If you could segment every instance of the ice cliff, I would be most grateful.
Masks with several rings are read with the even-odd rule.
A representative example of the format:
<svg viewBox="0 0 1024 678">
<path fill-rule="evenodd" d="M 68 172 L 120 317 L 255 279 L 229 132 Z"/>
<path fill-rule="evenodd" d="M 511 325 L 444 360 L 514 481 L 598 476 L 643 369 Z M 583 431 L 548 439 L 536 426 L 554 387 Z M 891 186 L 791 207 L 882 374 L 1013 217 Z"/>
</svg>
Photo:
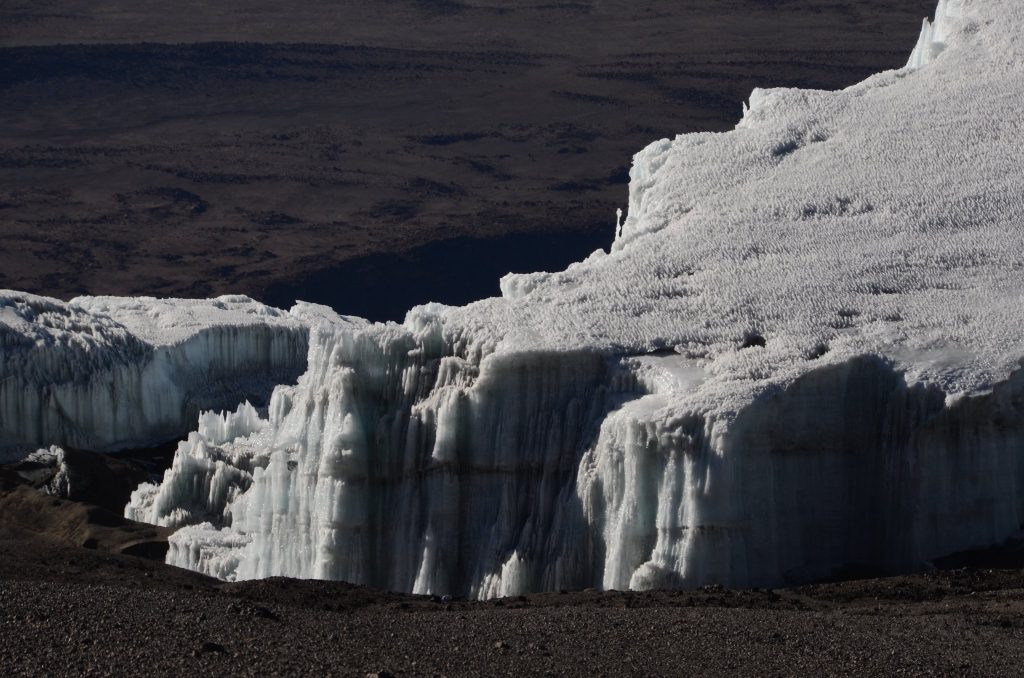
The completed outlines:
<svg viewBox="0 0 1024 678">
<path fill-rule="evenodd" d="M 0 289 L 0 456 L 15 457 L 40 446 L 54 444 L 102 451 L 157 443 L 187 433 L 200 409 L 234 406 L 246 397 L 265 398 L 276 384 L 292 382 L 306 367 L 308 325 L 329 313 L 320 307 L 301 305 L 286 313 L 237 295 L 210 300 L 159 300 L 148 298 L 81 297 L 68 302 Z"/>
<path fill-rule="evenodd" d="M 1018 38 L 1024 25 L 1024 6 L 1014 0 L 942 0 L 934 22 L 927 22 L 907 68 L 880 74 L 843 91 L 755 90 L 734 132 L 691 134 L 656 142 L 634 157 L 627 216 L 613 246 L 561 272 L 506 276 L 501 296 L 458 308 L 430 305 L 414 308 L 401 325 L 320 324 L 310 330 L 308 368 L 295 385 L 276 388 L 264 419 L 249 408 L 203 417 L 160 484 L 140 487 L 126 515 L 181 528 L 171 538 L 168 562 L 230 579 L 283 575 L 343 579 L 406 591 L 488 597 L 541 589 L 724 585 L 753 586 L 807 581 L 853 565 L 900 572 L 953 552 L 1000 544 L 1024 523 L 1024 271 L 1024 75 Z"/>
</svg>

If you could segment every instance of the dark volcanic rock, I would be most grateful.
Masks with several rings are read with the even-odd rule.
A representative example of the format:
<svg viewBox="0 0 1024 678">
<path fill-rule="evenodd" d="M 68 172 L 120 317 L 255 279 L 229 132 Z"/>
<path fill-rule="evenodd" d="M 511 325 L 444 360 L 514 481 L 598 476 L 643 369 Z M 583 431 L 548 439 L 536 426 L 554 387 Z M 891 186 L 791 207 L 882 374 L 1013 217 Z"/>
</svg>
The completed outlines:
<svg viewBox="0 0 1024 678">
<path fill-rule="evenodd" d="M 682 132 L 729 129 L 740 118 L 740 104 L 755 86 L 843 87 L 879 70 L 904 64 L 933 0 L 824 3 L 810 1 L 612 2 L 533 3 L 333 2 L 314 0 L 297 5 L 260 0 L 172 4 L 141 0 L 127 8 L 63 0 L 46 4 L 14 3 L 0 15 L 0 285 L 61 297 L 84 293 L 202 296 L 243 292 L 285 305 L 296 296 L 379 318 L 396 318 L 412 304 L 432 300 L 456 303 L 496 293 L 496 279 L 507 271 L 561 268 L 611 241 L 617 207 L 625 207 L 629 157 L 653 140 Z M 466 244 L 481 249 L 472 270 L 448 266 L 449 281 L 435 285 L 436 266 L 424 265 L 419 254 L 462 262 Z M 490 256 L 516 240 L 486 246 L 486 238 L 524 236 L 513 258 Z M 402 280 L 383 289 L 379 278 Z M 374 269 L 366 279 L 352 272 Z"/>
<path fill-rule="evenodd" d="M 1024 656 L 1022 576 L 1019 571 L 959 570 L 907 577 L 839 583 L 773 591 L 735 591 L 718 588 L 697 591 L 536 594 L 515 600 L 439 605 L 428 597 L 402 596 L 339 583 L 277 579 L 241 584 L 222 584 L 198 575 L 133 558 L 65 547 L 48 540 L 12 538 L 0 533 L 0 659 L 8 675 L 152 674 L 319 675 L 643 675 L 1017 675 Z M 238 613 L 257 605 L 273 615 Z"/>
<path fill-rule="evenodd" d="M 31 458 L 18 462 L 0 466 L 0 486 L 8 489 L 25 484 L 56 497 L 91 504 L 116 514 L 122 513 L 131 493 L 141 483 L 152 479 L 156 473 L 166 467 L 167 463 L 158 463 L 159 468 L 140 464 L 132 458 L 131 453 L 114 455 L 64 448 L 58 460 L 56 455 L 35 455 Z M 162 462 L 166 455 L 164 449 L 152 454 Z"/>
</svg>

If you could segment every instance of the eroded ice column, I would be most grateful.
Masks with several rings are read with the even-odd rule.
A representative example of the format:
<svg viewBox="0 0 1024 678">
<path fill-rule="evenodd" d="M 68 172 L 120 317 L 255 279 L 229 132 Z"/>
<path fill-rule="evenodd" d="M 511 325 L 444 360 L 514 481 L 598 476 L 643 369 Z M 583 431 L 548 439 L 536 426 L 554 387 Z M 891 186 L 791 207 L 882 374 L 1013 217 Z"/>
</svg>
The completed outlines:
<svg viewBox="0 0 1024 678">
<path fill-rule="evenodd" d="M 169 527 L 176 527 L 204 522 L 220 525 L 229 525 L 231 521 L 230 504 L 252 484 L 252 473 L 255 468 L 266 465 L 266 433 L 270 423 L 260 418 L 255 408 L 246 401 L 234 412 L 204 412 L 199 418 L 198 429 L 178 445 L 170 468 L 166 471 L 161 484 L 144 483 L 133 492 L 124 514 L 128 519 Z"/>
<path fill-rule="evenodd" d="M 921 33 L 907 64 L 906 68 L 919 68 L 933 61 L 945 48 L 950 37 L 962 15 L 962 0 L 939 0 L 935 15 L 934 22 L 924 18 Z"/>
<path fill-rule="evenodd" d="M 575 484 L 580 459 L 616 396 L 617 386 L 608 379 L 610 361 L 595 352 L 455 355 L 434 326 L 413 333 L 391 326 L 356 332 L 313 332 L 309 370 L 294 388 L 278 388 L 271 403 L 267 465 L 252 468 L 252 486 L 230 504 L 231 528 L 219 532 L 225 542 L 245 537 L 245 546 L 229 558 L 202 556 L 215 550 L 219 534 L 213 525 L 187 528 L 174 535 L 168 561 L 239 579 L 278 575 L 339 579 L 406 591 L 482 595 L 580 584 L 587 578 L 586 541 Z M 234 569 L 225 575 L 227 559 Z"/>
</svg>

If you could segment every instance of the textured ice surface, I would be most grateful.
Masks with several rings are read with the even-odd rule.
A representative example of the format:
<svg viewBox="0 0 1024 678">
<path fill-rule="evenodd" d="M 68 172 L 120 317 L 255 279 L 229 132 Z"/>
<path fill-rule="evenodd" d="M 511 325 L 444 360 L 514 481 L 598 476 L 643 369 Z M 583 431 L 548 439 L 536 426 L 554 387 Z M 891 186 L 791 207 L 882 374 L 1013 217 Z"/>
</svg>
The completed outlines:
<svg viewBox="0 0 1024 678">
<path fill-rule="evenodd" d="M 266 396 L 276 384 L 294 381 L 306 365 L 308 324 L 329 320 L 329 310 L 310 305 L 298 305 L 290 313 L 268 307 L 246 297 L 228 296 L 210 300 L 160 300 L 149 298 L 81 297 L 68 302 L 0 289 L 0 452 L 8 456 L 53 443 L 95 450 L 105 450 L 156 443 L 186 432 L 201 408 L 233 406 L 246 396 Z"/>
<path fill-rule="evenodd" d="M 178 445 L 171 468 L 165 472 L 164 482 L 159 485 L 144 483 L 133 492 L 125 511 L 125 517 L 136 521 L 171 527 L 210 521 L 219 525 L 230 524 L 230 502 L 252 485 L 252 471 L 258 465 L 266 466 L 267 458 L 259 456 L 267 447 L 261 436 L 267 426 L 250 403 L 244 402 L 236 411 L 219 414 L 212 411 L 204 412 L 199 419 L 198 429 Z"/>
<path fill-rule="evenodd" d="M 282 575 L 344 579 L 402 590 L 488 597 L 552 588 L 690 586 L 712 582 L 740 586 L 806 581 L 852 564 L 900 571 L 952 552 L 1000 543 L 1024 523 L 1024 226 L 1021 35 L 1024 7 L 1015 0 L 941 2 L 905 69 L 883 73 L 841 92 L 755 90 L 735 132 L 685 135 L 656 142 L 634 157 L 627 217 L 613 247 L 561 272 L 505 276 L 500 297 L 457 308 L 431 304 L 411 310 L 403 325 L 320 327 L 310 334 L 308 369 L 296 385 L 275 390 L 266 423 L 207 454 L 191 443 L 178 450 L 204 464 L 177 463 L 160 488 L 201 488 L 177 505 L 203 521 L 174 533 L 167 561 L 230 579 Z M 215 483 L 216 463 L 237 459 L 250 487 Z M 238 488 L 228 505 L 220 505 L 224 486 Z"/>
</svg>

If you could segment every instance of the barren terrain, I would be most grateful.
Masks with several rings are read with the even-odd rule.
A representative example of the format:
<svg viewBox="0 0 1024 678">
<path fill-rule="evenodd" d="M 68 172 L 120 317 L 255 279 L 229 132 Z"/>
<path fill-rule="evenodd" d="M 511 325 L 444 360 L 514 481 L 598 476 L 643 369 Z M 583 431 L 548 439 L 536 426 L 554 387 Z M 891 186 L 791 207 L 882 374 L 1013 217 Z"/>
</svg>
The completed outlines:
<svg viewBox="0 0 1024 678">
<path fill-rule="evenodd" d="M 741 104 L 754 86 L 843 87 L 877 71 L 904 64 L 932 0 L 842 2 L 725 0 L 709 3 L 591 1 L 553 4 L 428 1 L 274 3 L 262 1 L 90 3 L 72 0 L 43 4 L 15 0 L 0 9 L 0 286 L 67 298 L 80 293 L 201 296 L 244 292 L 282 306 L 299 297 L 376 319 L 401 319 L 408 306 L 430 300 L 460 303 L 497 293 L 497 278 L 506 272 L 560 268 L 612 240 L 616 207 L 625 207 L 630 157 L 650 141 L 682 132 L 729 129 L 739 119 Z"/>
<path fill-rule="evenodd" d="M 69 547 L 49 540 L 11 538 L 0 530 L 0 661 L 7 675 L 467 675 L 644 675 L 820 676 L 837 675 L 1018 675 L 1024 656 L 1024 581 L 1017 570 L 974 569 L 766 591 L 733 591 L 714 588 L 688 592 L 608 593 L 587 592 L 542 594 L 476 603 L 397 595 L 339 583 L 277 579 L 229 585 L 147 560 Z"/>
</svg>

